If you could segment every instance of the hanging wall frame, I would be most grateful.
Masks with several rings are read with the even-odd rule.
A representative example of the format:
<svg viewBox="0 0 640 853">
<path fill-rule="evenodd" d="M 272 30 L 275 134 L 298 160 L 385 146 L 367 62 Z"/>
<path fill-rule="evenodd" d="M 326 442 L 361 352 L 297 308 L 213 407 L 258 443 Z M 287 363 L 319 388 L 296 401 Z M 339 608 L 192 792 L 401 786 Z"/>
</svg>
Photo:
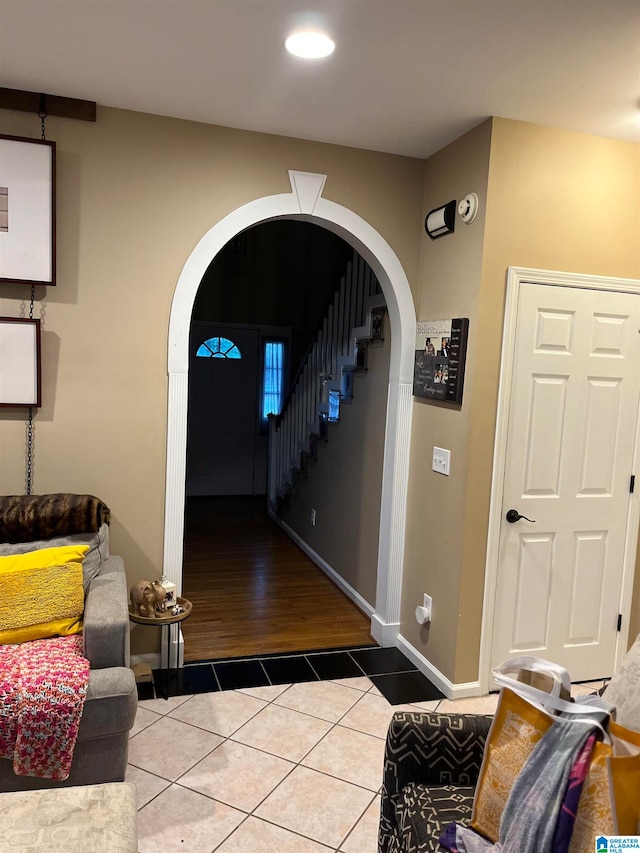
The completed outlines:
<svg viewBox="0 0 640 853">
<path fill-rule="evenodd" d="M 36 285 L 55 285 L 55 142 L 28 138 L 0 135 L 0 281 Z"/>
<path fill-rule="evenodd" d="M 0 407 L 25 407 L 34 408 L 41 406 L 40 339 L 40 320 L 6 317 L 0 317 Z"/>
</svg>

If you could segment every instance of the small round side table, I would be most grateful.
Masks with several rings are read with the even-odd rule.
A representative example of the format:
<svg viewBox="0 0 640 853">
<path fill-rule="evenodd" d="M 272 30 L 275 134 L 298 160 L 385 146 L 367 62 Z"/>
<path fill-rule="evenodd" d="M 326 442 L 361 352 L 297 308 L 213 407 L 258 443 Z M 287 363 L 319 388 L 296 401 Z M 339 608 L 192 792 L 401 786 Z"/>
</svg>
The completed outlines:
<svg viewBox="0 0 640 853">
<path fill-rule="evenodd" d="M 170 610 L 163 614 L 159 614 L 155 617 L 145 617 L 133 612 L 131 603 L 129 606 L 129 617 L 130 621 L 137 624 L 162 628 L 162 643 L 167 645 L 167 666 L 159 668 L 166 686 L 164 693 L 164 698 L 169 699 L 169 677 L 172 669 L 178 669 L 179 659 L 178 630 L 178 624 L 190 616 L 192 611 L 192 602 L 185 598 L 178 597 L 176 603 L 183 608 L 183 612 L 176 615 L 172 614 Z M 175 666 L 171 667 L 172 659 L 172 648 L 175 640 Z"/>
</svg>

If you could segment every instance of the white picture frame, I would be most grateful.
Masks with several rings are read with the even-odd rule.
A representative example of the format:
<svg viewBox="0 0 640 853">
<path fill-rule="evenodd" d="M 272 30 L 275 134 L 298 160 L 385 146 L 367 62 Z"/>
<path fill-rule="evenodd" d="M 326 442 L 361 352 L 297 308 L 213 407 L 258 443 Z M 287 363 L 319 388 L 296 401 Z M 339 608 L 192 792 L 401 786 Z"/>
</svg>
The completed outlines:
<svg viewBox="0 0 640 853">
<path fill-rule="evenodd" d="M 41 406 L 40 341 L 41 337 L 40 320 L 8 317 L 0 317 L 0 407 L 17 407 L 36 408 Z"/>
<path fill-rule="evenodd" d="M 55 142 L 28 138 L 0 135 L 0 282 L 22 283 L 33 285 L 56 285 L 55 219 Z"/>
</svg>

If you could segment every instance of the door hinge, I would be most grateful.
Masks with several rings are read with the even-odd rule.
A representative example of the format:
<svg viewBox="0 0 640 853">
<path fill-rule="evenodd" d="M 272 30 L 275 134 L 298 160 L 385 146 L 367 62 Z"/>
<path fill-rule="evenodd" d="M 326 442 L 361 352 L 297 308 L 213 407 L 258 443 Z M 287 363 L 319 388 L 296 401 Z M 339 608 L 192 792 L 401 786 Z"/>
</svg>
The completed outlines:
<svg viewBox="0 0 640 853">
<path fill-rule="evenodd" d="M 617 625 L 617 632 L 619 632 L 621 631 L 622 623 L 622 614 L 618 614 Z"/>
<path fill-rule="evenodd" d="M 634 493 L 635 483 L 635 475 L 631 475 L 630 480 L 630 493 Z"/>
</svg>

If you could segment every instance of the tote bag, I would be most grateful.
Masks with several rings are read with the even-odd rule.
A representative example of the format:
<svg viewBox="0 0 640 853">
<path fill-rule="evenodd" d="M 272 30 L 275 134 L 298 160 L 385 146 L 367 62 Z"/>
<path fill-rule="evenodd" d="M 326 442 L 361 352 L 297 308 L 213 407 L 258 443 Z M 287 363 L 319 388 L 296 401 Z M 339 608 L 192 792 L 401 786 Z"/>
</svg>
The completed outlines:
<svg viewBox="0 0 640 853">
<path fill-rule="evenodd" d="M 565 701 L 561 696 L 570 690 L 570 680 L 567 671 L 552 662 L 530 656 L 521 656 L 505 662 L 493 672 L 495 681 L 502 686 L 498 707 L 487 740 L 474 800 L 471 827 L 495 843 L 499 837 L 500 820 L 513 785 L 536 744 L 552 725 L 556 714 L 592 716 L 595 724 L 607 730 L 604 741 L 596 744 L 582 792 L 568 853 L 593 853 L 595 838 L 599 835 L 634 835 L 638 833 L 640 811 L 640 734 L 609 721 L 607 710 Z M 548 693 L 518 679 L 517 675 L 523 669 L 529 672 L 544 674 L 551 687 Z"/>
</svg>

